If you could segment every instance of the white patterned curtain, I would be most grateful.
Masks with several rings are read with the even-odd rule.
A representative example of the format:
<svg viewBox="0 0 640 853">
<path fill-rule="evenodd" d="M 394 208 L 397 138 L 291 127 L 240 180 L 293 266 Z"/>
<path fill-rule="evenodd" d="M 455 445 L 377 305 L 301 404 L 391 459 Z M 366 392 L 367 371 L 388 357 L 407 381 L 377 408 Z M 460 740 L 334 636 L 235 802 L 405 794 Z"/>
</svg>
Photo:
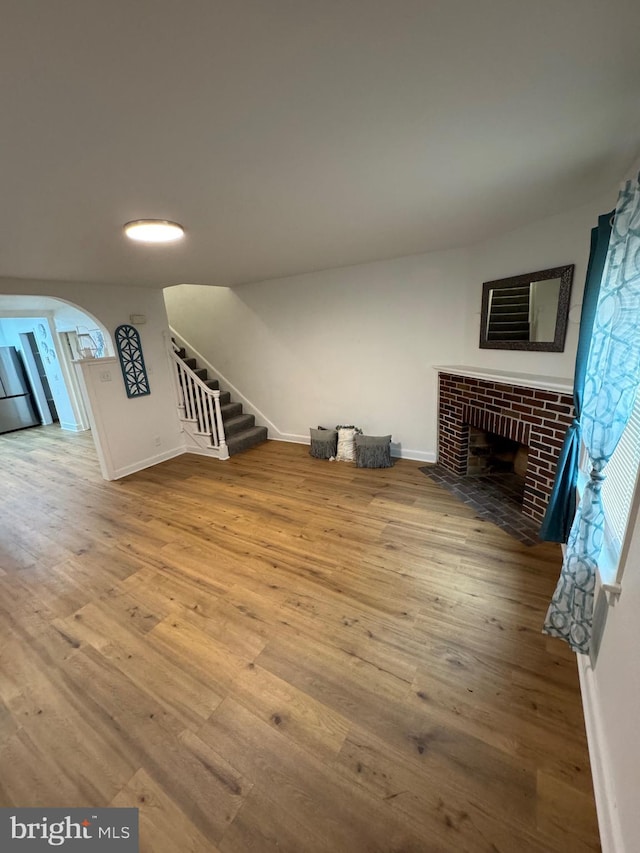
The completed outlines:
<svg viewBox="0 0 640 853">
<path fill-rule="evenodd" d="M 604 531 L 604 515 L 601 498 L 601 487 L 606 475 L 606 465 L 616 447 L 633 409 L 640 378 L 640 189 L 637 181 L 627 181 L 620 190 L 602 281 L 587 364 L 582 417 L 582 439 L 590 457 L 591 474 L 583 493 L 570 533 L 560 578 L 545 619 L 544 633 L 564 639 L 576 653 L 587 654 L 590 649 L 596 569 L 602 548 Z"/>
</svg>

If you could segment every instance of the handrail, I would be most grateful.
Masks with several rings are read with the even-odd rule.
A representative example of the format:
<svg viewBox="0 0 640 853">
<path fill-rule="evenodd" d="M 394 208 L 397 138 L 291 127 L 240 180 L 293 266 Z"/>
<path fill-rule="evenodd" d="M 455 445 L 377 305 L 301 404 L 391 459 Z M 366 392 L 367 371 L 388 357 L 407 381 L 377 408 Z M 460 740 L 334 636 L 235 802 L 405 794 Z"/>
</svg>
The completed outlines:
<svg viewBox="0 0 640 853">
<path fill-rule="evenodd" d="M 176 367 L 177 380 L 176 384 L 177 402 L 178 407 L 184 410 L 184 415 L 186 419 L 197 422 L 197 433 L 210 437 L 212 447 L 219 449 L 221 456 L 226 456 L 227 449 L 220 403 L 220 391 L 209 388 L 184 361 L 178 354 L 178 348 L 172 340 L 172 349 L 170 353 Z"/>
</svg>

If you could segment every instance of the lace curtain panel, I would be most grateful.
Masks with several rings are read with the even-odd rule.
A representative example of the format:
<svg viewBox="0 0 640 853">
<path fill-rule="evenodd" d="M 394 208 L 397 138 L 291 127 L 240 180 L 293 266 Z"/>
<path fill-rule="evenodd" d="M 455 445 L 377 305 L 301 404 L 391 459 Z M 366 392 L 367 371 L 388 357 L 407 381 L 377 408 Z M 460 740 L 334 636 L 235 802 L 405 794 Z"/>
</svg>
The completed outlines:
<svg viewBox="0 0 640 853">
<path fill-rule="evenodd" d="M 590 649 L 596 572 L 603 542 L 605 520 L 601 498 L 601 487 L 606 474 L 606 464 L 615 449 L 633 408 L 640 378 L 640 189 L 637 180 L 624 183 L 619 195 L 600 290 L 587 362 L 581 419 L 582 439 L 590 458 L 591 472 L 571 528 L 560 578 L 546 616 L 544 633 L 564 639 L 576 653 L 588 654 Z"/>
</svg>

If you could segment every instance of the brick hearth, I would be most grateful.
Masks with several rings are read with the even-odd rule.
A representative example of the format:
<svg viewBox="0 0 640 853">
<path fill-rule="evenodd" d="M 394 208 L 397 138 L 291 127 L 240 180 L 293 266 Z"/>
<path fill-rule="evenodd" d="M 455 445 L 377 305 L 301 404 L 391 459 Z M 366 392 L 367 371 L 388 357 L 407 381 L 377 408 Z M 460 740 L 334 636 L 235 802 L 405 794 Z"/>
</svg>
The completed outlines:
<svg viewBox="0 0 640 853">
<path fill-rule="evenodd" d="M 441 372 L 439 382 L 439 449 L 438 460 L 441 466 L 460 476 L 466 475 L 468 462 L 469 426 L 473 426 L 519 442 L 529 448 L 523 505 L 523 514 L 541 523 L 549 499 L 558 458 L 566 430 L 573 417 L 573 397 L 568 394 Z"/>
</svg>

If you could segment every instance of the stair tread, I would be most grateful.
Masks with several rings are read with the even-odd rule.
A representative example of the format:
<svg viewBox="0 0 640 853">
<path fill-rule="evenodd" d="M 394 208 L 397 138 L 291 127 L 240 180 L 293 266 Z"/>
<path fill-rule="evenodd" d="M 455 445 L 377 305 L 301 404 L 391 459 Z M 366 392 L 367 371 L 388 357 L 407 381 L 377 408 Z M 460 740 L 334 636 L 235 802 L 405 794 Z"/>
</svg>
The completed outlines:
<svg viewBox="0 0 640 853">
<path fill-rule="evenodd" d="M 230 456 L 241 452 L 267 440 L 268 436 L 268 431 L 266 427 L 258 426 L 254 426 L 233 435 L 227 438 L 227 445 Z"/>
</svg>

